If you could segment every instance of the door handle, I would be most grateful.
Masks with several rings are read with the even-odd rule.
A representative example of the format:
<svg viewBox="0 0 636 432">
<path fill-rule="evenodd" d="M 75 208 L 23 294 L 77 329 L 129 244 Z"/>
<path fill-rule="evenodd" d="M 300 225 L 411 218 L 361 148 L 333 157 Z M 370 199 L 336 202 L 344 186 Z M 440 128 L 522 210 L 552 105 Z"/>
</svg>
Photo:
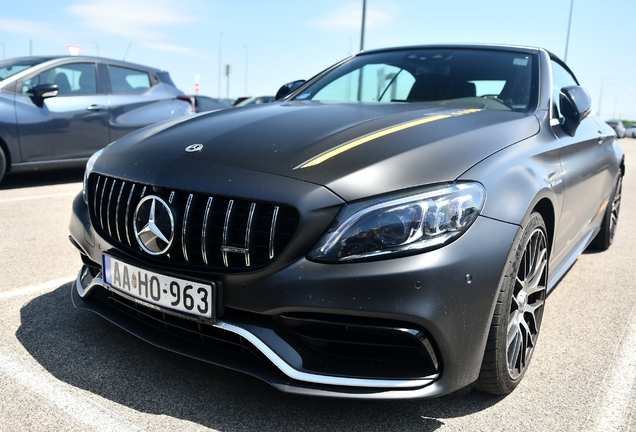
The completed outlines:
<svg viewBox="0 0 636 432">
<path fill-rule="evenodd" d="M 93 104 L 89 106 L 86 109 L 90 111 L 98 111 L 105 110 L 107 107 L 104 105 Z"/>
<path fill-rule="evenodd" d="M 599 132 L 598 143 L 599 145 L 603 144 L 604 140 L 605 140 L 606 136 L 602 135 L 600 131 Z"/>
</svg>

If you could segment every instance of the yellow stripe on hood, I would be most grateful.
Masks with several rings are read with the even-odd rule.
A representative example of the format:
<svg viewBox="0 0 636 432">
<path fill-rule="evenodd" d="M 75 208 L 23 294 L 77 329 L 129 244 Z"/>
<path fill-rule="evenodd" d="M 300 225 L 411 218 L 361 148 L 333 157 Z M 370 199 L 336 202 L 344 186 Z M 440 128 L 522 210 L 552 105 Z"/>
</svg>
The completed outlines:
<svg viewBox="0 0 636 432">
<path fill-rule="evenodd" d="M 423 124 L 456 116 L 481 111 L 481 109 L 468 109 L 445 114 L 432 116 L 419 119 L 392 126 L 364 136 L 350 141 L 335 147 L 314 157 L 294 168 L 295 169 L 312 167 L 351 149 L 387 135 Z"/>
</svg>

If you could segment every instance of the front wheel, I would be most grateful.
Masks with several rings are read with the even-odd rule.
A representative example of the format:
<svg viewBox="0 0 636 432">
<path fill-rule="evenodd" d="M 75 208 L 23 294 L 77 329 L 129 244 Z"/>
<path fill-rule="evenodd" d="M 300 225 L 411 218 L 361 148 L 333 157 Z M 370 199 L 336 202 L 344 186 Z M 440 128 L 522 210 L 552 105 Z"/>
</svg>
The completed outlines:
<svg viewBox="0 0 636 432">
<path fill-rule="evenodd" d="M 7 163 L 5 154 L 1 146 L 0 149 L 0 182 L 1 182 L 6 172 L 7 167 Z"/>
<path fill-rule="evenodd" d="M 541 215 L 535 212 L 531 214 L 527 224 L 513 247 L 513 252 L 506 267 L 490 329 L 481 369 L 475 388 L 485 392 L 500 395 L 508 394 L 518 385 L 527 370 L 537 342 L 543 315 L 548 274 L 548 246 L 545 223 Z"/>
</svg>

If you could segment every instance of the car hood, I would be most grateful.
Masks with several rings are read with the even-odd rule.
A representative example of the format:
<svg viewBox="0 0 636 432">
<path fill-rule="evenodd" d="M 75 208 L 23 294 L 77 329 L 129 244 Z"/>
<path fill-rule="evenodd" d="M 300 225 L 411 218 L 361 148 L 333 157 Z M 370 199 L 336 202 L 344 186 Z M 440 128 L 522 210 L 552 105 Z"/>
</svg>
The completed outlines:
<svg viewBox="0 0 636 432">
<path fill-rule="evenodd" d="M 152 158 L 152 169 L 161 169 L 163 165 L 188 169 L 188 160 L 199 170 L 203 163 L 209 173 L 227 173 L 228 166 L 238 168 L 240 172 L 259 172 L 292 178 L 326 187 L 346 201 L 426 184 L 453 181 L 469 168 L 495 152 L 539 132 L 539 123 L 534 115 L 498 110 L 471 109 L 466 107 L 426 106 L 419 104 L 331 104 L 303 101 L 278 103 L 206 113 L 184 120 L 164 122 L 140 130 L 126 136 L 109 146 L 103 153 L 109 165 L 125 162 L 126 166 L 145 164 Z M 193 144 L 202 144 L 201 150 L 189 153 L 185 148 Z"/>
</svg>

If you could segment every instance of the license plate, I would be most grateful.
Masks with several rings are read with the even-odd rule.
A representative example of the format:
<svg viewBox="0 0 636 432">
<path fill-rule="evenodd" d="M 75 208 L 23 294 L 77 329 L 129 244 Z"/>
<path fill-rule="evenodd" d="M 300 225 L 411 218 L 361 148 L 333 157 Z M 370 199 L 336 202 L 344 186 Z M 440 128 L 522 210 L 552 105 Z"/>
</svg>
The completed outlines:
<svg viewBox="0 0 636 432">
<path fill-rule="evenodd" d="M 205 284 L 177 278 L 142 269 L 116 259 L 107 255 L 103 255 L 103 270 L 104 282 L 115 289 L 150 304 L 201 317 L 212 318 L 213 304 L 213 284 Z"/>
</svg>

